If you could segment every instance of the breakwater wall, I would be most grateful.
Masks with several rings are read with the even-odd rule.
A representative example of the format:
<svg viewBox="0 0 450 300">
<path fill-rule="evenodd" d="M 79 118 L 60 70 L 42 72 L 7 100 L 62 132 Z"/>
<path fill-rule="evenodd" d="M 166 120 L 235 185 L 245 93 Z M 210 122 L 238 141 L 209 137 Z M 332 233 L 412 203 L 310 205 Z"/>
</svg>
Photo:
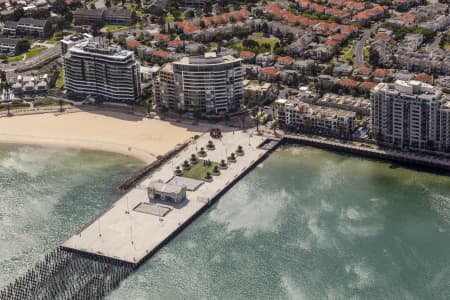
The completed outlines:
<svg viewBox="0 0 450 300">
<path fill-rule="evenodd" d="M 120 191 L 127 191 L 132 187 L 138 182 L 153 171 L 160 167 L 163 164 L 168 161 L 174 156 L 176 155 L 184 149 L 189 145 L 190 141 L 188 141 L 176 147 L 160 157 L 155 161 L 146 166 L 140 170 L 133 174 L 122 182 L 122 183 L 118 185 L 117 189 Z"/>
<path fill-rule="evenodd" d="M 388 149 L 376 149 L 369 147 L 356 146 L 348 143 L 330 141 L 302 136 L 287 135 L 282 138 L 282 144 L 299 144 L 316 147 L 323 149 L 356 155 L 364 157 L 396 163 L 417 169 L 436 172 L 444 173 L 448 174 L 450 171 L 450 161 L 446 159 L 427 155 L 416 154 L 411 152 L 404 152 Z"/>
<path fill-rule="evenodd" d="M 58 247 L 47 255 L 24 275 L 20 277 L 0 291 L 0 299 L 16 300 L 35 299 L 101 299 L 118 286 L 120 282 L 128 276 L 133 271 L 135 266 L 132 264 L 104 257 L 74 252 Z"/>
</svg>

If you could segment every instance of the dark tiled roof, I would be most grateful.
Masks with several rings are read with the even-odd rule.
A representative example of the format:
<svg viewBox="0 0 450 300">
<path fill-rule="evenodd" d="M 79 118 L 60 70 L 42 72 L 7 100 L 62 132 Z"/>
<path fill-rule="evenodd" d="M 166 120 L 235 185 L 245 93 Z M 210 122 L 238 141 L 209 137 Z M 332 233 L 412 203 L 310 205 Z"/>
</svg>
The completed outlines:
<svg viewBox="0 0 450 300">
<path fill-rule="evenodd" d="M 94 9 L 78 8 L 74 13 L 74 15 L 81 16 L 91 17 L 94 16 L 102 17 L 104 12 L 104 10 L 102 9 Z"/>
<path fill-rule="evenodd" d="M 0 38 L 0 44 L 11 46 L 16 46 L 18 42 L 18 40 L 17 39 L 7 38 Z"/>
<path fill-rule="evenodd" d="M 116 9 L 112 8 L 106 10 L 105 13 L 104 17 L 107 18 L 121 17 L 122 18 L 126 17 L 127 18 L 131 18 L 133 13 L 133 11 L 125 9 Z"/>
<path fill-rule="evenodd" d="M 4 25 L 4 28 L 16 28 L 18 24 L 18 22 L 10 21 L 6 21 Z"/>
<path fill-rule="evenodd" d="M 19 25 L 31 25 L 35 26 L 44 27 L 48 21 L 49 20 L 43 20 L 31 18 L 21 18 L 18 22 Z"/>
</svg>

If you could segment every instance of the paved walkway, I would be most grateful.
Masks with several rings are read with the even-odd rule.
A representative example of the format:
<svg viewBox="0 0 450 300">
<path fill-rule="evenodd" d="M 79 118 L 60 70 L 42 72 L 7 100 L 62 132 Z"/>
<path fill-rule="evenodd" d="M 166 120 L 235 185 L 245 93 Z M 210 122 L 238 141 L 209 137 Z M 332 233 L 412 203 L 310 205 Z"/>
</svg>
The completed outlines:
<svg viewBox="0 0 450 300">
<path fill-rule="evenodd" d="M 175 232 L 181 226 L 208 204 L 208 199 L 212 199 L 229 184 L 267 152 L 256 147 L 266 139 L 264 137 L 240 131 L 234 132 L 226 132 L 221 140 L 214 140 L 217 149 L 208 152 L 206 159 L 218 162 L 237 150 L 238 144 L 243 147 L 245 155 L 237 158 L 237 162 L 229 164 L 228 169 L 221 171 L 221 176 L 214 176 L 213 182 L 206 182 L 196 191 L 188 192 L 187 197 L 188 199 L 182 207 L 174 207 L 164 218 L 134 211 L 132 209 L 142 202 L 148 202 L 147 187 L 150 182 L 160 179 L 167 182 L 173 175 L 174 169 L 203 147 L 205 147 L 210 138 L 208 134 L 203 135 L 175 157 L 153 173 L 137 187 L 133 189 L 116 202 L 111 208 L 91 224 L 65 242 L 63 246 L 86 252 L 107 256 L 129 262 L 136 263 L 142 260 Z"/>
</svg>

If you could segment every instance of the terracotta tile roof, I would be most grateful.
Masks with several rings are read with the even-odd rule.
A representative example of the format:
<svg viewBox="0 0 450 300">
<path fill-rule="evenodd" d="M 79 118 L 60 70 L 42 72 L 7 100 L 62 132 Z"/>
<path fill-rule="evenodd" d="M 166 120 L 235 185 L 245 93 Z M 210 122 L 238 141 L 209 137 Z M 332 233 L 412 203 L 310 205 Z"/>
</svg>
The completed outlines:
<svg viewBox="0 0 450 300">
<path fill-rule="evenodd" d="M 348 25 L 344 26 L 340 28 L 340 32 L 346 34 L 351 34 L 357 31 L 358 30 L 356 26 L 351 25 Z"/>
<path fill-rule="evenodd" d="M 163 50 L 156 50 L 151 53 L 153 56 L 162 57 L 160 58 L 165 58 L 169 56 L 170 54 L 170 52 Z"/>
<path fill-rule="evenodd" d="M 278 63 L 287 65 L 288 64 L 292 64 L 294 61 L 295 60 L 291 57 L 287 56 L 281 56 L 277 58 L 277 61 Z"/>
<path fill-rule="evenodd" d="M 414 15 L 410 13 L 405 13 L 395 18 L 402 21 L 407 24 L 411 24 L 414 23 L 416 18 L 415 15 Z"/>
<path fill-rule="evenodd" d="M 160 41 L 168 41 L 170 39 L 169 35 L 165 34 L 156 34 L 154 37 L 155 40 Z"/>
<path fill-rule="evenodd" d="M 364 2 L 346 1 L 344 6 L 352 10 L 361 11 L 365 9 L 365 4 Z"/>
<path fill-rule="evenodd" d="M 414 78 L 414 80 L 422 81 L 423 82 L 428 83 L 432 83 L 433 79 L 433 77 L 427 74 L 423 73 L 419 74 L 416 74 Z"/>
<path fill-rule="evenodd" d="M 175 47 L 179 47 L 183 45 L 183 41 L 179 39 L 174 39 L 176 40 L 172 40 L 168 42 L 168 46 Z"/>
<path fill-rule="evenodd" d="M 363 66 L 361 67 L 359 67 L 354 71 L 358 74 L 365 75 L 369 75 L 372 71 L 373 70 L 369 67 Z"/>
<path fill-rule="evenodd" d="M 374 82 L 364 81 L 366 82 L 363 82 L 359 84 L 359 88 L 370 90 L 376 87 L 378 84 Z"/>
<path fill-rule="evenodd" d="M 256 54 L 254 52 L 250 51 L 241 51 L 240 53 L 240 57 L 243 58 L 252 58 L 256 56 Z"/>
<path fill-rule="evenodd" d="M 335 40 L 331 39 L 327 40 L 324 43 L 324 45 L 329 47 L 334 48 L 337 46 L 338 46 L 339 42 Z"/>
<path fill-rule="evenodd" d="M 343 10 L 336 8 L 328 8 L 325 10 L 325 14 L 332 16 L 337 16 L 342 18 L 342 17 L 350 15 L 349 14 L 349 13 Z"/>
<path fill-rule="evenodd" d="M 379 39 L 387 41 L 390 41 L 391 39 L 391 37 L 385 33 L 383 32 L 379 32 L 381 33 L 377 33 L 375 37 L 375 39 Z"/>
<path fill-rule="evenodd" d="M 391 70 L 387 69 L 377 68 L 373 73 L 374 76 L 380 77 L 384 77 L 392 75 L 392 74 Z"/>
<path fill-rule="evenodd" d="M 276 75 L 280 74 L 281 71 L 278 69 L 274 67 L 266 67 L 262 68 L 260 72 L 261 74 L 270 75 Z"/>
<path fill-rule="evenodd" d="M 345 41 L 348 37 L 348 35 L 344 34 L 340 33 L 342 34 L 338 34 L 331 36 L 332 39 L 336 41 L 341 42 Z"/>
<path fill-rule="evenodd" d="M 358 82 L 354 80 L 350 79 L 342 79 L 338 81 L 341 86 L 348 87 L 356 87 L 358 86 Z"/>
<path fill-rule="evenodd" d="M 375 6 L 375 7 L 368 9 L 365 10 L 355 15 L 354 19 L 359 20 L 365 20 L 373 18 L 375 18 L 381 14 L 385 13 L 385 12 L 388 8 L 385 6 Z"/>
<path fill-rule="evenodd" d="M 127 48 L 130 49 L 134 49 L 142 44 L 137 40 L 131 39 L 129 40 L 128 40 L 126 44 L 127 44 Z"/>
</svg>

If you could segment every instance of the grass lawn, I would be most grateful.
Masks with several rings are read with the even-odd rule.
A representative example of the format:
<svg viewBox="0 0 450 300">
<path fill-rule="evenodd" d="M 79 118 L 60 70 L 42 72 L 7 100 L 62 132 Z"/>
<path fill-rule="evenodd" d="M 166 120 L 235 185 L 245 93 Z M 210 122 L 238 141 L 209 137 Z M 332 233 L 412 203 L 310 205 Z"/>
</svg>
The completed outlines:
<svg viewBox="0 0 450 300">
<path fill-rule="evenodd" d="M 17 62 L 23 60 L 24 56 L 25 55 L 19 55 L 18 56 L 8 57 L 7 59 L 9 64 L 10 63 Z"/>
<path fill-rule="evenodd" d="M 141 8 L 137 8 L 139 7 L 135 4 L 132 5 L 127 7 L 128 10 L 134 11 L 136 12 L 136 16 L 138 17 L 142 17 L 143 16 L 143 12 Z"/>
<path fill-rule="evenodd" d="M 345 62 L 354 62 L 353 52 L 353 48 L 351 45 L 350 47 L 343 49 L 343 53 L 344 53 L 341 59 Z"/>
<path fill-rule="evenodd" d="M 109 32 L 114 32 L 124 30 L 128 28 L 129 27 L 125 26 L 109 24 L 110 25 L 106 25 L 105 24 L 104 29 Z"/>
<path fill-rule="evenodd" d="M 76 32 L 70 31 L 65 31 L 61 32 L 55 32 L 51 38 L 47 40 L 46 41 L 47 44 L 58 44 L 63 37 L 65 36 L 74 34 Z"/>
<path fill-rule="evenodd" d="M 279 41 L 275 39 L 262 37 L 252 35 L 254 36 L 249 36 L 249 39 L 251 39 L 257 42 L 260 47 L 262 44 L 266 43 L 270 45 L 272 52 L 274 49 L 274 45 Z M 240 51 L 244 50 L 244 48 L 242 42 L 237 42 L 239 43 L 235 43 L 233 46 L 236 50 Z"/>
<path fill-rule="evenodd" d="M 46 49 L 46 47 L 38 46 L 37 47 L 31 48 L 26 54 L 26 59 L 29 59 L 38 55 Z"/>
<path fill-rule="evenodd" d="M 273 50 L 275 45 L 278 41 L 274 39 L 270 38 L 260 37 L 249 37 L 254 40 L 260 45 L 264 43 L 266 43 L 270 44 L 272 50 Z"/>
<path fill-rule="evenodd" d="M 207 172 L 210 172 L 212 175 L 212 172 L 215 166 L 219 166 L 219 163 L 215 162 L 211 162 L 211 166 L 204 166 L 203 164 L 204 160 L 199 160 L 197 164 L 191 164 L 191 168 L 188 170 L 183 170 L 183 176 L 189 178 L 200 180 L 204 180 L 205 177 Z"/>
<path fill-rule="evenodd" d="M 166 22 L 174 22 L 175 18 L 174 17 L 171 13 L 167 13 L 165 19 Z"/>
<path fill-rule="evenodd" d="M 59 67 L 59 72 L 57 80 L 55 84 L 55 87 L 61 89 L 64 87 L 64 69 L 61 67 Z"/>
</svg>

